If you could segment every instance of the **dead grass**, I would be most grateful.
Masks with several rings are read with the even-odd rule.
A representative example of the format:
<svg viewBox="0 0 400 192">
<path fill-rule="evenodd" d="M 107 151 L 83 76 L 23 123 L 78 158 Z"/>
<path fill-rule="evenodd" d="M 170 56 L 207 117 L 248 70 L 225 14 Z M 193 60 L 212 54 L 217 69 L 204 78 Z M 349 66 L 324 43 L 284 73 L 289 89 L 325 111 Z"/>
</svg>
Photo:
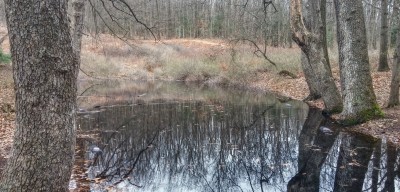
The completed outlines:
<svg viewBox="0 0 400 192">
<path fill-rule="evenodd" d="M 295 48 L 291 49 L 275 48 L 268 48 L 268 55 L 278 64 L 276 68 L 262 58 L 254 55 L 252 47 L 244 44 L 233 48 L 226 42 L 221 40 L 201 39 L 176 39 L 157 42 L 146 40 L 130 42 L 130 45 L 119 41 L 112 37 L 105 35 L 101 35 L 99 40 L 88 39 L 84 39 L 84 43 L 82 55 L 82 68 L 93 76 L 97 76 L 109 78 L 124 78 L 129 79 L 152 80 L 158 79 L 165 80 L 206 81 L 212 79 L 226 79 L 233 82 L 253 82 L 258 73 L 263 73 L 268 71 L 277 72 L 283 69 L 290 71 L 296 74 L 300 72 L 300 50 Z"/>
</svg>

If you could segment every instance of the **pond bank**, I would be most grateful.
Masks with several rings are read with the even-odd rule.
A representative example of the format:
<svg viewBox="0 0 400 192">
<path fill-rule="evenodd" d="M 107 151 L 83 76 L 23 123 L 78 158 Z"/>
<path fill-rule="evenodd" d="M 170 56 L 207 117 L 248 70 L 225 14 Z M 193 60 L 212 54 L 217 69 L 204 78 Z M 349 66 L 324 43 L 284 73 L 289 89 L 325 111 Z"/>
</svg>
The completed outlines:
<svg viewBox="0 0 400 192">
<path fill-rule="evenodd" d="M 116 79 L 120 78 L 125 79 L 132 79 L 132 76 L 137 75 L 139 79 L 150 80 L 160 79 L 167 80 L 174 80 L 178 79 L 187 81 L 194 80 L 206 81 L 210 84 L 225 84 L 241 88 L 258 91 L 275 93 L 283 98 L 290 98 L 300 100 L 304 99 L 308 93 L 308 88 L 304 77 L 300 71 L 299 73 L 297 68 L 292 66 L 291 72 L 295 73 L 299 77 L 295 79 L 288 77 L 277 75 L 277 70 L 261 65 L 259 60 L 249 59 L 245 61 L 238 60 L 230 64 L 223 61 L 233 59 L 226 57 L 226 53 L 230 53 L 229 47 L 225 44 L 219 41 L 193 40 L 179 40 L 180 44 L 175 46 L 176 41 L 169 41 L 162 45 L 168 47 L 162 47 L 168 49 L 167 53 L 176 54 L 180 53 L 182 61 L 193 56 L 203 62 L 197 63 L 180 63 L 183 64 L 190 64 L 192 68 L 185 70 L 174 64 L 162 66 L 163 61 L 175 62 L 164 53 L 159 52 L 158 48 L 143 42 L 139 44 L 139 48 L 147 48 L 140 51 L 130 47 L 118 47 L 118 52 L 112 51 L 113 47 L 103 48 L 99 48 L 92 44 L 86 40 L 83 51 L 83 62 L 91 62 L 93 58 L 100 57 L 99 63 L 83 64 L 83 70 L 79 77 L 93 79 L 85 75 L 108 78 L 112 77 Z M 385 108 L 385 103 L 388 97 L 391 74 L 390 72 L 373 72 L 372 74 L 377 101 L 385 113 L 385 118 L 373 120 L 366 123 L 348 128 L 350 130 L 364 133 L 379 138 L 385 137 L 391 142 L 400 147 L 400 107 L 391 108 L 389 109 Z M 15 120 L 14 91 L 11 66 L 2 66 L 0 68 L 0 107 L 0 172 L 3 164 L 7 158 L 11 147 Z M 121 67 L 117 69 L 112 63 L 109 69 L 105 64 L 107 57 L 101 62 L 104 53 L 108 55 L 112 62 L 121 64 Z M 238 64 L 247 62 L 248 61 L 253 68 L 245 73 L 235 74 L 233 70 L 239 71 L 248 70 Z M 339 72 L 333 63 L 333 73 L 337 84 L 339 87 Z M 322 108 L 323 104 L 321 100 L 308 103 L 312 106 Z M 200 69 L 198 65 L 209 64 L 216 61 L 218 68 L 211 66 Z M 299 53 L 298 49 L 287 49 L 291 53 Z M 96 68 L 101 70 L 103 74 L 90 71 Z M 287 64 L 296 60 L 294 59 L 282 61 Z M 198 56 L 199 52 L 208 56 L 203 58 Z M 214 74 L 213 70 L 217 70 L 224 75 Z M 168 71 L 173 69 L 180 69 L 177 71 Z M 274 49 L 277 53 L 282 50 Z M 244 77 L 250 74 L 253 76 L 250 77 Z M 6 41 L 3 46 L 8 46 Z M 136 58 L 138 63 L 131 63 L 135 61 Z M 157 58 L 153 56 L 159 54 Z M 371 63 L 375 62 L 372 58 Z M 249 55 L 240 55 L 244 57 Z M 284 58 L 285 54 L 280 56 Z M 283 68 L 289 66 L 280 66 Z"/>
</svg>

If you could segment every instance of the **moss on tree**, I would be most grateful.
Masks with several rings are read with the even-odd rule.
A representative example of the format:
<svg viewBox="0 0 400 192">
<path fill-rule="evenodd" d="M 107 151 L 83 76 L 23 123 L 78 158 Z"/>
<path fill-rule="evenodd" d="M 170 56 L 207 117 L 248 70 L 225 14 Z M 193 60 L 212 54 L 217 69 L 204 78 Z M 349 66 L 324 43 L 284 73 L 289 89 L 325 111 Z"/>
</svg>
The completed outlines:
<svg viewBox="0 0 400 192">
<path fill-rule="evenodd" d="M 345 117 L 339 121 L 340 123 L 346 126 L 349 126 L 359 124 L 373 119 L 380 118 L 384 117 L 384 113 L 378 105 L 379 104 L 375 104 L 370 108 L 365 110 L 358 113 L 357 115 Z"/>
</svg>

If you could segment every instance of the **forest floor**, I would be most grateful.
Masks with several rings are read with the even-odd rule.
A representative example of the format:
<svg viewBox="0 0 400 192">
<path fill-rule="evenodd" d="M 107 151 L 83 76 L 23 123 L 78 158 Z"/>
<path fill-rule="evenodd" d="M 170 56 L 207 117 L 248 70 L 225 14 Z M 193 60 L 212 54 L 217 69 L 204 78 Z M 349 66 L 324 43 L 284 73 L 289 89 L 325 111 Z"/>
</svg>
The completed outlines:
<svg viewBox="0 0 400 192">
<path fill-rule="evenodd" d="M 268 54 L 277 64 L 276 68 L 263 59 L 254 55 L 254 49 L 247 45 L 234 45 L 226 41 L 205 39 L 185 39 L 167 40 L 160 42 L 156 42 L 149 40 L 138 40 L 126 43 L 117 40 L 109 36 L 102 36 L 101 39 L 87 38 L 83 40 L 82 61 L 80 79 L 121 79 L 198 81 L 208 84 L 214 84 L 233 85 L 248 89 L 272 93 L 299 100 L 304 99 L 309 93 L 305 79 L 300 68 L 300 50 L 296 48 L 268 48 Z M 400 147 L 400 107 L 390 108 L 384 108 L 389 95 L 391 72 L 376 72 L 377 51 L 370 51 L 370 62 L 373 70 L 372 74 L 375 92 L 377 96 L 377 100 L 385 113 L 385 117 L 347 128 L 349 130 L 365 133 L 380 138 L 384 138 Z M 14 91 L 11 66 L 0 64 L 0 171 L 9 155 L 11 146 L 15 120 Z M 339 73 L 337 65 L 337 54 L 331 51 L 331 64 L 334 77 L 339 87 Z M 321 100 L 308 103 L 312 106 L 323 108 L 323 104 Z M 297 77 L 286 76 L 278 73 L 282 70 L 286 70 Z M 1 45 L 5 53 L 9 52 L 9 45 L 7 41 Z"/>
</svg>

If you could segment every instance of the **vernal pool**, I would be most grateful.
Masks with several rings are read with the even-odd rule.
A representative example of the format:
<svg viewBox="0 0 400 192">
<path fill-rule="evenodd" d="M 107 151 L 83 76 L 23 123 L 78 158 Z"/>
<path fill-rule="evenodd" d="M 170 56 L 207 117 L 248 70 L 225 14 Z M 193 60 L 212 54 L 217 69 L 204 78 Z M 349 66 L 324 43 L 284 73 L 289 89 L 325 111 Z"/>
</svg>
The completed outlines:
<svg viewBox="0 0 400 192">
<path fill-rule="evenodd" d="M 278 99 L 274 96 L 243 91 L 166 82 L 117 82 L 94 85 L 82 82 L 78 99 L 80 109 L 78 121 L 80 135 L 77 140 L 77 154 L 74 173 L 71 182 L 71 189 L 86 189 L 92 191 L 260 191 L 374 191 L 400 191 L 399 150 L 384 141 L 376 140 L 364 135 L 356 135 L 339 131 L 338 126 L 324 119 L 319 110 L 311 109 L 303 102 Z"/>
</svg>

